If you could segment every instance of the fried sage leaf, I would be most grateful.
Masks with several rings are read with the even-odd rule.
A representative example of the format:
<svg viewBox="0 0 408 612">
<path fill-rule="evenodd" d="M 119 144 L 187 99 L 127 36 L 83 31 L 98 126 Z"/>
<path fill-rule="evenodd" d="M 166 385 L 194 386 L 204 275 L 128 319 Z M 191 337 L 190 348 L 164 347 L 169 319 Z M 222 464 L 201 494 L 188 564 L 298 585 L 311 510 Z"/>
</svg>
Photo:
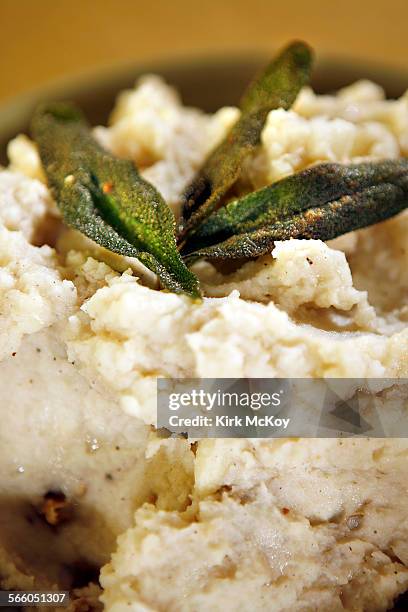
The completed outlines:
<svg viewBox="0 0 408 612">
<path fill-rule="evenodd" d="M 185 266 L 177 250 L 175 238 L 175 220 L 172 212 L 154 187 L 142 178 L 132 162 L 115 158 L 101 148 L 92 136 L 89 127 L 82 114 L 75 106 L 65 103 L 53 103 L 39 108 L 32 119 L 32 134 L 38 145 L 41 158 L 49 183 L 66 223 L 107 249 L 119 254 L 138 258 L 143 264 L 156 273 L 165 287 L 176 292 L 184 292 L 193 296 L 199 296 L 198 280 Z"/>
<path fill-rule="evenodd" d="M 332 163 L 320 164 L 278 181 L 264 188 L 232 201 L 208 217 L 197 229 L 192 243 L 187 243 L 184 249 L 185 253 L 206 246 L 221 242 L 232 236 L 264 228 L 313 207 L 318 207 L 330 202 L 373 186 L 388 183 L 399 185 L 404 183 L 408 170 L 408 160 L 386 160 L 379 162 L 371 162 L 347 165 Z"/>
<path fill-rule="evenodd" d="M 242 231 L 216 244 L 199 249 L 187 255 L 186 259 L 193 260 L 200 257 L 226 259 L 231 258 L 254 257 L 270 252 L 274 245 L 275 241 L 296 238 L 329 240 L 345 233 L 377 223 L 396 215 L 408 206 L 408 159 L 351 165 L 342 169 L 332 164 L 323 164 L 277 183 L 275 191 L 271 187 L 263 190 L 257 204 L 256 192 L 242 200 L 246 201 L 253 196 L 252 205 L 253 218 L 250 212 L 245 216 L 241 206 L 242 199 L 232 203 L 232 211 L 226 212 L 222 220 L 224 227 L 219 231 L 220 225 L 214 224 L 219 236 L 226 227 L 226 215 L 234 216 L 234 211 L 238 210 L 237 227 L 245 228 L 252 227 L 252 231 Z M 268 209 L 265 196 L 268 191 L 274 194 L 277 212 Z M 279 203 L 279 192 L 283 184 L 282 201 Z M 293 187 L 293 202 L 288 190 Z M 216 241 L 216 232 L 210 237 Z M 313 186 L 313 176 L 317 179 Z"/>
<path fill-rule="evenodd" d="M 312 62 L 312 53 L 309 47 L 301 42 L 294 42 L 284 49 L 280 54 L 250 86 L 244 95 L 241 103 L 242 115 L 223 141 L 208 158 L 198 175 L 187 189 L 184 196 L 183 215 L 180 238 L 182 242 L 187 234 L 193 233 L 195 229 L 213 210 L 219 206 L 223 197 L 239 176 L 243 162 L 259 143 L 262 130 L 269 112 L 277 108 L 290 109 L 300 90 L 309 81 Z"/>
</svg>

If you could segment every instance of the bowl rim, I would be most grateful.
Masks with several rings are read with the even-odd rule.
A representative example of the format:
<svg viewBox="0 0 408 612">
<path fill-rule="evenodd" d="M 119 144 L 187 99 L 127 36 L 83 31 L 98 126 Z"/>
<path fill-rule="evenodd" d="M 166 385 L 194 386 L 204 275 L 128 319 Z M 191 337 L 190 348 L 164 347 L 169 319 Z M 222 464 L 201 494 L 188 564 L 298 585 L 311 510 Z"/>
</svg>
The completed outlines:
<svg viewBox="0 0 408 612">
<path fill-rule="evenodd" d="M 170 76 L 178 74 L 178 79 L 188 79 L 195 75 L 196 82 L 200 74 L 225 74 L 226 78 L 237 79 L 238 73 L 252 74 L 270 59 L 265 52 L 249 51 L 227 53 L 221 57 L 219 53 L 198 54 L 188 58 L 182 56 L 169 59 L 142 62 L 133 60 L 115 62 L 109 65 L 90 68 L 57 77 L 37 86 L 0 101 L 0 164 L 5 161 L 7 143 L 17 134 L 26 131 L 28 120 L 36 104 L 47 99 L 80 99 L 85 96 L 97 98 L 98 94 L 109 92 L 111 102 L 122 89 L 133 85 L 142 74 L 161 74 L 172 85 Z M 354 61 L 341 55 L 317 54 L 312 85 L 328 80 L 336 85 L 325 89 L 330 91 L 360 79 L 368 79 L 377 82 L 393 97 L 400 95 L 408 88 L 408 70 L 374 62 L 358 60 Z M 315 90 L 323 89 L 318 86 Z"/>
</svg>

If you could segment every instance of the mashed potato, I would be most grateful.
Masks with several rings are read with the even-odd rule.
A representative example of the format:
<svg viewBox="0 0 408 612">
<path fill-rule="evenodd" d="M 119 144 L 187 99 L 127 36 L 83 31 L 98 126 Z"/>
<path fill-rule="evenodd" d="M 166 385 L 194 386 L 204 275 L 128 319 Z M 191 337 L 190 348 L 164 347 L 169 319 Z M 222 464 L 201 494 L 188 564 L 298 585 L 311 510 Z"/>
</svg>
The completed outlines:
<svg viewBox="0 0 408 612">
<path fill-rule="evenodd" d="M 408 442 L 404 440 L 206 440 L 193 447 L 184 439 L 159 439 L 154 432 L 157 376 L 217 377 L 408 377 L 408 213 L 326 244 L 316 240 L 278 242 L 271 253 L 226 275 L 207 262 L 194 264 L 206 297 L 201 304 L 179 295 L 156 291 L 153 277 L 133 260 L 114 257 L 59 223 L 34 144 L 22 135 L 9 144 L 10 167 L 0 172 L 0 405 L 2 409 L 0 499 L 0 573 L 3 589 L 59 585 L 71 587 L 93 607 L 97 597 L 96 576 L 101 565 L 102 602 L 111 611 L 276 610 L 386 610 L 408 586 L 408 506 L 406 485 Z M 275 110 L 269 114 L 258 150 L 246 164 L 240 182 L 255 189 L 320 161 L 346 162 L 408 155 L 408 97 L 386 102 L 381 88 L 364 80 L 331 96 L 319 96 L 304 88 L 291 111 Z M 183 106 L 176 93 L 156 76 L 148 76 L 119 97 L 109 126 L 94 129 L 99 142 L 117 155 L 132 158 L 178 214 L 181 193 L 205 158 L 239 116 L 238 108 L 223 108 L 212 116 Z M 50 495 L 62 495 L 69 514 L 53 525 L 43 505 Z M 52 246 L 43 245 L 50 223 L 55 230 Z"/>
<path fill-rule="evenodd" d="M 314 452 L 309 441 L 213 441 L 200 444 L 197 455 L 195 503 L 184 513 L 160 512 L 146 505 L 136 513 L 135 526 L 119 538 L 118 549 L 111 562 L 102 572 L 103 600 L 109 609 L 124 610 L 135 601 L 141 604 L 140 610 L 222 610 L 226 607 L 235 610 L 361 610 L 386 609 L 392 602 L 394 596 L 408 587 L 407 548 L 408 508 L 404 497 L 407 451 L 405 444 L 395 443 L 390 447 L 385 441 L 320 441 Z M 178 563 L 171 562 L 176 550 Z"/>
</svg>

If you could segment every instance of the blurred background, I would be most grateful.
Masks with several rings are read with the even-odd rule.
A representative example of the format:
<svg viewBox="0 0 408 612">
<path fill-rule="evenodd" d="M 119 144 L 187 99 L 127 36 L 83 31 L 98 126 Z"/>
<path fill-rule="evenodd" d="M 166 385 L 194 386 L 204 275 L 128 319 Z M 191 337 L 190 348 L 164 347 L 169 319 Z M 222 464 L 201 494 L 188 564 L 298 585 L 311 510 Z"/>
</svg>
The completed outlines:
<svg viewBox="0 0 408 612">
<path fill-rule="evenodd" d="M 352 58 L 359 62 L 366 62 L 408 69 L 408 0 L 290 0 L 200 0 L 0 0 L 0 53 L 1 61 L 0 102 L 6 98 L 41 85 L 57 77 L 75 74 L 95 68 L 108 67 L 118 62 L 134 62 L 147 63 L 165 59 L 224 55 L 242 52 L 268 53 L 291 38 L 303 38 L 313 45 L 320 56 Z"/>
</svg>

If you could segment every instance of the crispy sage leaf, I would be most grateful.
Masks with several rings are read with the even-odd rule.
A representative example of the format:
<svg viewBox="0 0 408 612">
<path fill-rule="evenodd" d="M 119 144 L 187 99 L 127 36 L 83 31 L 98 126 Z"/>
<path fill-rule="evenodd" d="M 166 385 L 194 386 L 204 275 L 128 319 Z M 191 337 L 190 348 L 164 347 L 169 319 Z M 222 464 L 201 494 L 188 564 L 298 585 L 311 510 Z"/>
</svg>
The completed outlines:
<svg viewBox="0 0 408 612">
<path fill-rule="evenodd" d="M 195 229 L 213 210 L 219 206 L 223 197 L 239 176 L 243 162 L 259 143 L 262 130 L 268 114 L 272 110 L 278 108 L 290 109 L 300 90 L 309 80 L 312 62 L 312 52 L 306 44 L 301 42 L 294 42 L 284 49 L 257 79 L 250 85 L 241 102 L 242 115 L 223 141 L 208 158 L 198 175 L 187 189 L 184 196 L 183 217 L 181 225 L 181 240 Z"/>
<path fill-rule="evenodd" d="M 343 169 L 343 177 L 340 181 L 343 189 L 342 195 L 335 179 L 331 186 L 323 184 L 325 191 L 320 199 L 318 194 L 314 199 L 310 197 L 314 189 L 311 180 L 315 172 L 321 179 L 326 166 L 330 169 L 326 179 L 333 170 L 333 165 L 320 165 L 298 175 L 299 183 L 292 177 L 297 192 L 293 197 L 298 199 L 290 204 L 290 194 L 283 192 L 286 212 L 288 203 L 293 214 L 284 216 L 278 211 L 279 220 L 268 214 L 267 208 L 260 206 L 260 220 L 264 216 L 264 221 L 256 225 L 256 218 L 249 217 L 239 220 L 243 227 L 252 222 L 256 229 L 236 234 L 219 243 L 199 249 L 187 255 L 186 259 L 192 261 L 200 257 L 226 259 L 231 258 L 254 257 L 270 252 L 274 245 L 275 241 L 296 238 L 330 240 L 342 234 L 380 222 L 397 214 L 408 206 L 408 159 L 354 165 Z M 334 200 L 323 203 L 332 188 Z M 279 183 L 291 185 L 290 179 L 285 179 Z M 303 196 L 301 182 L 305 181 L 305 197 Z M 236 201 L 235 208 L 240 208 L 240 201 Z"/>
<path fill-rule="evenodd" d="M 408 169 L 408 160 L 389 160 L 348 165 L 334 164 L 320 164 L 278 181 L 264 188 L 232 201 L 208 217 L 197 229 L 192 243 L 187 243 L 184 249 L 185 253 L 206 246 L 221 242 L 232 236 L 264 228 L 313 207 L 318 207 L 330 202 L 373 186 L 388 183 L 399 185 L 405 181 Z"/>
<path fill-rule="evenodd" d="M 132 162 L 116 158 L 103 150 L 93 138 L 82 113 L 73 105 L 65 103 L 53 103 L 39 108 L 32 119 L 32 134 L 37 143 L 48 181 L 66 223 L 80 231 L 103 247 L 113 252 L 137 258 L 146 266 L 157 274 L 165 287 L 176 292 L 184 292 L 194 296 L 199 296 L 198 280 L 185 266 L 177 250 L 175 238 L 175 220 L 172 212 L 154 187 L 142 178 Z"/>
</svg>

